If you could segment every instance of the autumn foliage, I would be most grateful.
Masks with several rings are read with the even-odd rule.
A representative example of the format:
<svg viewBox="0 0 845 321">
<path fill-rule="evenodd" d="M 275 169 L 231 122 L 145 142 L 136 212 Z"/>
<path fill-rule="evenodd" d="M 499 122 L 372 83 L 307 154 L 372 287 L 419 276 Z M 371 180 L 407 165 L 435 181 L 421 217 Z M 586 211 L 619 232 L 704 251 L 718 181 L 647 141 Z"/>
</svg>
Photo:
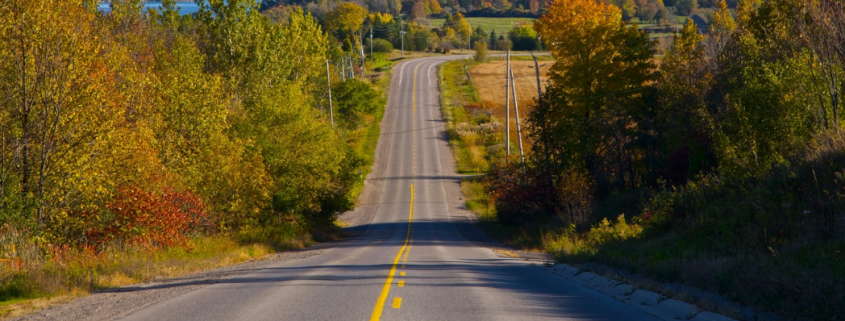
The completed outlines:
<svg viewBox="0 0 845 321">
<path fill-rule="evenodd" d="M 333 129 L 328 117 L 325 70 L 332 42 L 315 19 L 301 10 L 290 10 L 283 24 L 275 24 L 259 13 L 257 2 L 243 0 L 203 1 L 196 16 L 180 16 L 175 1 L 164 1 L 161 8 L 144 11 L 137 1 L 113 1 L 107 14 L 98 10 L 97 1 L 13 0 L 0 3 L 0 115 L 0 221 L 47 256 L 56 248 L 104 253 L 111 248 L 136 248 L 151 250 L 186 247 L 192 238 L 219 233 L 236 239 L 246 234 L 271 235 L 275 231 L 290 231 L 285 237 L 331 226 L 337 214 L 351 208 L 350 191 L 356 182 L 355 167 L 361 165 L 359 151 L 348 143 L 352 131 L 366 131 L 381 100 L 369 83 L 358 83 L 357 91 L 369 94 L 346 107 L 354 111 L 338 116 L 350 129 Z M 366 14 L 359 6 L 347 5 L 351 12 L 336 28 L 338 32 L 356 31 Z M 14 254 L 0 253 L 1 260 Z"/>
<path fill-rule="evenodd" d="M 845 282 L 841 282 L 845 201 L 843 190 L 842 88 L 845 63 L 845 9 L 841 2 L 789 0 L 739 1 L 735 16 L 726 1 L 718 1 L 707 28 L 699 28 L 691 18 L 679 27 L 664 55 L 657 57 L 653 38 L 625 19 L 632 17 L 629 6 L 618 7 L 608 3 L 635 3 L 630 1 L 556 0 L 533 26 L 556 60 L 545 92 L 532 109 L 527 121 L 532 145 L 524 176 L 512 166 L 494 170 L 488 178 L 500 221 L 541 232 L 548 249 L 563 259 L 578 262 L 598 262 L 643 273 L 663 281 L 684 283 L 719 293 L 746 304 L 783 314 L 786 318 L 831 320 L 844 313 L 839 303 Z M 537 194 L 552 201 L 539 201 Z"/>
<path fill-rule="evenodd" d="M 557 207 L 554 203 L 555 198 L 555 190 L 550 181 L 538 170 L 528 170 L 524 176 L 517 161 L 513 159 L 511 163 L 500 164 L 491 171 L 487 184 L 497 211 L 499 220 L 508 224 L 522 224 L 534 221 L 545 216 L 551 216 Z"/>
<path fill-rule="evenodd" d="M 198 197 L 188 192 L 177 192 L 170 190 L 164 190 L 157 193 L 150 193 L 137 188 L 119 189 L 117 196 L 107 204 L 108 212 L 100 214 L 106 217 L 101 224 L 90 229 L 86 234 L 89 245 L 99 247 L 116 242 L 131 245 L 137 245 L 147 248 L 186 246 L 189 236 L 202 232 L 204 228 L 210 227 L 206 207 Z"/>
</svg>

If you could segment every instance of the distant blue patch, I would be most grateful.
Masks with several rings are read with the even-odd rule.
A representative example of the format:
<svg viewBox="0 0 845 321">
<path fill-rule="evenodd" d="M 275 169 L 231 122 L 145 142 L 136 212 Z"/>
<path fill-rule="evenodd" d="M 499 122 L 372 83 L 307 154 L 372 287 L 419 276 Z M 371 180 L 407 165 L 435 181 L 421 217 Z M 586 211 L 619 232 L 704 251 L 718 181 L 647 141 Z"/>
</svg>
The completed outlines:
<svg viewBox="0 0 845 321">
<path fill-rule="evenodd" d="M 179 14 L 183 15 L 195 13 L 199 11 L 199 7 L 196 3 L 192 2 L 177 2 L 176 6 L 179 10 Z M 144 2 L 144 9 L 146 10 L 152 8 L 158 9 L 162 6 L 162 2 Z M 106 13 L 111 11 L 110 3 L 100 3 L 98 9 L 101 11 Z"/>
</svg>

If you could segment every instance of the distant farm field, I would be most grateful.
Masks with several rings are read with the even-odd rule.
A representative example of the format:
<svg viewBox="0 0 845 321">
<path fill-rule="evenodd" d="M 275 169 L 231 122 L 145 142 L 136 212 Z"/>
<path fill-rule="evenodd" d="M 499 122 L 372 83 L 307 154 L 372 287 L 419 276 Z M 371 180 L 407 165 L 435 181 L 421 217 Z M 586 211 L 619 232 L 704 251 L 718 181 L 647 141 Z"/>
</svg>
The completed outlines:
<svg viewBox="0 0 845 321">
<path fill-rule="evenodd" d="M 532 23 L 536 19 L 528 18 L 501 18 L 479 17 L 470 17 L 466 18 L 472 27 L 475 28 L 482 27 L 484 31 L 489 33 L 491 30 L 495 30 L 500 35 L 502 30 L 506 32 L 511 30 L 515 24 L 522 22 Z M 446 19 L 429 19 L 429 27 L 438 27 L 442 26 Z"/>
<path fill-rule="evenodd" d="M 472 82 L 479 96 L 479 100 L 485 100 L 494 101 L 503 108 L 505 104 L 505 78 L 506 61 L 499 60 L 480 64 L 474 66 L 469 69 L 469 73 L 472 78 Z M 514 76 L 516 84 L 517 96 L 520 107 L 524 108 L 533 104 L 533 100 L 537 97 L 537 86 L 534 62 L 522 60 L 523 61 L 511 61 L 511 67 L 514 71 Z M 541 87 L 543 90 L 548 81 L 547 73 L 555 61 L 539 61 L 540 69 Z"/>
<path fill-rule="evenodd" d="M 485 63 L 479 64 L 470 68 L 469 72 L 473 86 L 476 90 L 480 101 L 493 101 L 498 107 L 493 110 L 493 115 L 500 120 L 506 118 L 505 107 L 505 77 L 506 61 L 492 61 Z M 521 61 L 511 61 L 511 67 L 514 72 L 514 80 L 516 84 L 517 98 L 521 119 L 523 123 L 530 113 L 537 95 L 537 88 L 536 75 L 533 61 L 519 60 Z M 539 62 L 540 72 L 541 89 L 544 90 L 548 82 L 548 72 L 554 61 L 545 60 Z M 515 118 L 511 118 L 511 138 L 517 136 Z M 523 137 L 526 148 L 532 144 Z M 511 117 L 515 115 L 511 109 Z"/>
</svg>

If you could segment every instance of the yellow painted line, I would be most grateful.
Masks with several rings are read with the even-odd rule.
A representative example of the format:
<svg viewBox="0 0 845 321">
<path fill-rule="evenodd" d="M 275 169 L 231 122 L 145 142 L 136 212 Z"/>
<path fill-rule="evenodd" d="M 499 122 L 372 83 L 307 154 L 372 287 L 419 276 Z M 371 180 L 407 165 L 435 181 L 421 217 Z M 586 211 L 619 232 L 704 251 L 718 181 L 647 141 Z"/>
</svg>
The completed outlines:
<svg viewBox="0 0 845 321">
<path fill-rule="evenodd" d="M 405 276 L 406 274 L 406 272 L 400 272 L 400 276 Z"/>
<path fill-rule="evenodd" d="M 376 303 L 370 320 L 375 321 L 380 320 L 381 315 L 388 296 L 393 279 L 400 259 L 405 252 L 409 245 L 411 233 L 411 226 L 413 217 L 414 199 L 414 184 L 410 185 L 411 194 L 409 210 L 409 216 L 408 229 L 405 242 L 395 258 L 381 293 Z M 398 309 L 401 304 L 401 298 L 394 298 L 393 307 L 394 308 Z M 403 269 L 406 265 L 401 265 Z"/>
<path fill-rule="evenodd" d="M 401 258 L 403 262 L 406 261 L 411 242 L 411 238 L 413 215 L 415 193 L 413 183 L 410 186 L 411 193 L 409 211 L 408 228 L 405 241 L 403 245 L 394 260 L 385 283 L 376 303 L 372 314 L 370 320 L 375 321 L 380 320 L 384 307 L 386 303 L 397 267 Z M 414 130 L 412 131 L 413 137 L 412 143 L 415 147 L 415 127 L 416 98 L 415 94 L 416 88 L 416 79 L 417 71 L 419 64 L 414 69 L 412 92 L 412 125 Z M 396 309 L 400 308 L 401 304 L 401 298 L 396 297 L 393 302 L 392 307 Z M 414 162 L 413 173 L 413 177 L 415 177 L 415 164 Z M 400 286 L 404 286 L 404 281 L 400 281 Z M 404 264 L 400 268 L 405 268 Z M 404 271 L 400 274 L 404 276 Z M 414 158 L 415 156 L 415 148 L 414 149 Z"/>
<path fill-rule="evenodd" d="M 404 287 L 405 280 L 404 282 L 404 280 L 400 280 L 398 283 L 399 288 L 400 287 Z"/>
</svg>

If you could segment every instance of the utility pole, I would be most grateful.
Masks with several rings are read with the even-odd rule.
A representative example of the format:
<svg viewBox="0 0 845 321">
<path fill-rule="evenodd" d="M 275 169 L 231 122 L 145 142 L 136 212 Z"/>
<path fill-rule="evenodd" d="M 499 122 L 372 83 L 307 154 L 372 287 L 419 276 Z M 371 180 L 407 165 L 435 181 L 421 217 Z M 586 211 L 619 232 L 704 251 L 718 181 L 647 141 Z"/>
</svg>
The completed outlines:
<svg viewBox="0 0 845 321">
<path fill-rule="evenodd" d="M 538 94 L 537 98 L 538 102 L 540 100 L 542 95 L 540 79 L 539 67 L 537 57 L 533 54 L 533 50 L 531 54 L 534 61 L 536 78 L 537 86 L 537 90 Z"/>
<path fill-rule="evenodd" d="M 518 139 L 519 151 L 523 177 L 523 183 L 525 183 L 526 172 L 525 171 L 525 164 L 523 148 L 523 143 L 522 143 L 520 126 L 518 110 L 517 98 L 515 88 L 515 80 L 513 76 L 512 68 L 509 72 L 510 77 L 512 94 L 514 99 L 514 109 L 516 124 L 517 133 Z"/>
<path fill-rule="evenodd" d="M 346 79 L 346 70 L 345 59 L 342 55 L 341 57 L 341 76 L 343 81 L 347 80 Z"/>
<path fill-rule="evenodd" d="M 374 25 L 370 24 L 370 47 L 371 59 L 371 63 L 374 67 L 375 65 L 374 61 L 373 48 L 373 26 Z"/>
<path fill-rule="evenodd" d="M 468 46 L 468 51 L 472 50 L 471 49 L 472 41 L 472 33 L 473 31 L 471 25 L 469 28 Z"/>
<path fill-rule="evenodd" d="M 361 60 L 361 80 L 365 80 L 364 79 L 366 75 L 365 70 L 366 70 L 365 61 L 365 57 L 363 45 L 363 36 L 360 31 L 359 34 L 359 44 Z"/>
<path fill-rule="evenodd" d="M 406 33 L 404 30 L 404 25 L 401 19 L 400 22 L 400 32 L 401 50 L 401 56 L 404 57 L 404 34 Z"/>
<path fill-rule="evenodd" d="M 334 128 L 335 126 L 333 118 L 332 95 L 331 97 L 331 86 L 330 75 L 329 60 L 326 60 L 327 78 L 328 91 L 330 110 L 330 118 L 332 127 Z"/>
<path fill-rule="evenodd" d="M 510 54 L 510 50 L 508 50 L 506 57 L 506 72 L 505 76 L 506 84 L 505 82 L 506 88 L 505 87 L 506 95 L 506 129 L 505 133 L 506 162 L 509 162 L 508 158 L 510 154 L 510 144 L 509 139 L 510 127 L 510 123 L 509 119 L 510 115 L 510 93 L 509 89 L 510 85 L 509 79 L 510 61 L 509 62 Z"/>
<path fill-rule="evenodd" d="M 354 79 L 355 75 L 354 74 L 354 66 L 355 60 L 356 60 L 352 54 L 351 54 L 348 56 L 349 72 L 348 78 L 350 79 Z M 354 50 L 354 49 L 355 48 L 351 49 Z"/>
</svg>

